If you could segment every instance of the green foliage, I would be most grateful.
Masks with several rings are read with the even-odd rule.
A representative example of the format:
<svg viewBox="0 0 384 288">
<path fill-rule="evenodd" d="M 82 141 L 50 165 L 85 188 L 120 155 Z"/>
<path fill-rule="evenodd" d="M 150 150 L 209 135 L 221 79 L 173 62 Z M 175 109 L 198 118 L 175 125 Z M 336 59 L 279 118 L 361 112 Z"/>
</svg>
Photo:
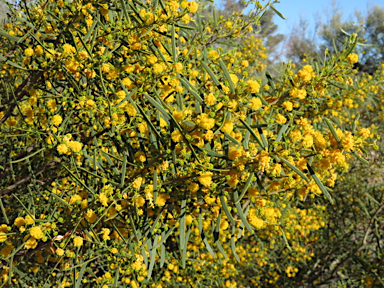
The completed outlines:
<svg viewBox="0 0 384 288">
<path fill-rule="evenodd" d="M 295 74 L 293 63 L 284 64 L 280 78 L 266 73 L 266 81 L 252 77 L 263 50 L 261 44 L 253 57 L 230 47 L 249 35 L 273 1 L 263 4 L 258 1 L 247 2 L 257 7 L 250 15 L 232 14 L 225 17 L 202 17 L 204 6 L 194 1 L 120 1 L 43 1 L 23 6 L 13 21 L 2 26 L 0 90 L 0 216 L 0 237 L 1 281 L 4 286 L 35 287 L 245 287 L 313 285 L 333 281 L 353 283 L 368 275 L 365 281 L 382 281 L 378 266 L 366 264 L 373 259 L 381 259 L 381 230 L 376 228 L 382 216 L 380 191 L 364 186 L 364 193 L 355 190 L 358 184 L 380 169 L 362 170 L 354 160 L 366 161 L 364 153 L 378 148 L 376 135 L 382 131 L 381 118 L 377 116 L 383 96 L 382 71 L 377 72 L 377 79 L 356 77 L 352 66 L 359 58 L 353 51 L 359 41 L 355 34 L 346 39 L 340 51 L 326 55 L 324 59 L 311 60 Z M 342 249 L 357 240 L 357 244 L 349 252 Z M 340 178 L 352 185 L 341 186 Z M 351 226 L 358 232 L 349 235 Z M 361 265 L 365 271 L 357 274 Z"/>
</svg>

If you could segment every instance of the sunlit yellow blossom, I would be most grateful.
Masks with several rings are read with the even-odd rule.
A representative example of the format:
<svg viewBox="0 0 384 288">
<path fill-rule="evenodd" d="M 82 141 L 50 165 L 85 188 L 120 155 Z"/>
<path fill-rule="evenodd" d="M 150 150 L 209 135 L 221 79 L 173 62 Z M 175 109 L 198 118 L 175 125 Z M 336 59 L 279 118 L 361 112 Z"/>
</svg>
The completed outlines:
<svg viewBox="0 0 384 288">
<path fill-rule="evenodd" d="M 353 53 L 352 53 L 348 55 L 347 60 L 352 64 L 357 63 L 359 59 L 359 56 L 357 54 Z"/>
<path fill-rule="evenodd" d="M 22 227 L 21 226 L 25 225 L 25 219 L 21 217 L 17 217 L 14 222 L 14 225 L 18 227 Z"/>
<path fill-rule="evenodd" d="M 82 147 L 82 143 L 81 143 L 77 141 L 70 141 L 66 144 L 69 149 L 71 149 L 71 151 L 76 153 L 81 151 Z"/>
<path fill-rule="evenodd" d="M 29 57 L 30 57 L 34 54 L 34 50 L 32 48 L 28 48 L 24 50 L 24 54 Z"/>
<path fill-rule="evenodd" d="M 289 101 L 285 101 L 282 105 L 283 108 L 287 111 L 292 111 L 293 109 L 293 103 Z"/>
<path fill-rule="evenodd" d="M 69 152 L 69 148 L 64 144 L 60 144 L 59 146 L 58 144 L 57 150 L 59 153 L 60 154 L 67 154 Z"/>
<path fill-rule="evenodd" d="M 209 130 L 213 128 L 215 124 L 215 120 L 214 119 L 209 117 L 207 114 L 203 113 L 199 115 L 198 116 L 198 125 L 205 129 Z"/>
<path fill-rule="evenodd" d="M 140 187 L 142 183 L 142 177 L 139 177 L 135 179 L 132 183 L 132 187 L 137 189 L 140 188 Z"/>
<path fill-rule="evenodd" d="M 295 87 L 291 91 L 290 89 L 289 95 L 294 98 L 300 99 L 304 99 L 307 95 L 307 94 L 305 89 L 300 89 Z"/>
<path fill-rule="evenodd" d="M 212 177 L 213 173 L 211 172 L 203 172 L 205 173 L 201 173 L 199 177 L 197 178 L 200 183 L 201 184 L 205 187 L 210 187 L 210 186 L 212 183 Z"/>
<path fill-rule="evenodd" d="M 198 9 L 199 4 L 195 1 L 190 1 L 188 4 L 187 8 L 190 13 L 196 13 Z"/>
<path fill-rule="evenodd" d="M 258 93 L 260 88 L 260 85 L 257 81 L 253 80 L 248 80 L 246 83 L 246 90 L 251 93 Z"/>
<path fill-rule="evenodd" d="M 163 72 L 163 66 L 160 64 L 157 63 L 153 65 L 153 72 L 155 73 L 159 73 Z"/>
<path fill-rule="evenodd" d="M 73 240 L 74 246 L 77 247 L 81 247 L 83 244 L 83 238 L 79 236 L 76 236 Z"/>
<path fill-rule="evenodd" d="M 179 130 L 175 130 L 175 131 L 171 133 L 171 137 L 174 142 L 181 142 L 183 140 L 183 136 L 181 132 Z"/>
<path fill-rule="evenodd" d="M 36 239 L 40 239 L 43 238 L 44 234 L 44 232 L 42 231 L 40 226 L 35 226 L 30 229 L 30 235 Z"/>
<path fill-rule="evenodd" d="M 312 66 L 308 65 L 306 65 L 298 72 L 298 77 L 299 75 L 300 79 L 306 82 L 311 80 L 311 79 L 315 77 L 315 75 Z"/>
<path fill-rule="evenodd" d="M 51 120 L 51 123 L 56 126 L 60 125 L 61 124 L 63 120 L 61 116 L 59 115 L 54 115 Z"/>
<path fill-rule="evenodd" d="M 249 102 L 249 104 L 248 104 L 251 109 L 256 110 L 260 109 L 262 107 L 262 103 L 260 99 L 257 97 L 253 97 Z"/>
</svg>

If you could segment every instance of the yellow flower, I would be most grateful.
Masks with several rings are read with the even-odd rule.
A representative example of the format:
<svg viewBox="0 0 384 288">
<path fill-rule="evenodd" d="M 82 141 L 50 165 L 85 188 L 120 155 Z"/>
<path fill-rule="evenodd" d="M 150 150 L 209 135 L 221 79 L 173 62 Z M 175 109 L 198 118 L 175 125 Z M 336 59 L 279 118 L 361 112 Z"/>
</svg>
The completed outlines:
<svg viewBox="0 0 384 288">
<path fill-rule="evenodd" d="M 60 125 L 61 124 L 63 120 L 61 116 L 59 115 L 54 115 L 51 120 L 51 123 L 56 126 Z"/>
<path fill-rule="evenodd" d="M 260 99 L 257 97 L 253 97 L 250 101 L 249 106 L 251 109 L 256 110 L 260 109 L 262 107 L 262 103 Z"/>
<path fill-rule="evenodd" d="M 199 72 L 196 70 L 192 70 L 189 74 L 192 78 L 197 78 L 195 77 L 199 76 Z"/>
<path fill-rule="evenodd" d="M 194 218 L 190 215 L 186 215 L 185 218 L 185 223 L 186 225 L 190 225 L 192 223 L 193 219 Z"/>
<path fill-rule="evenodd" d="M 85 219 L 90 223 L 92 224 L 96 222 L 97 218 L 97 216 L 92 209 L 88 209 L 85 215 Z"/>
<path fill-rule="evenodd" d="M 289 95 L 294 98 L 300 99 L 304 99 L 307 95 L 306 90 L 304 89 L 299 89 L 295 87 L 291 91 L 290 89 Z"/>
<path fill-rule="evenodd" d="M 71 196 L 69 203 L 71 205 L 75 204 L 78 200 L 81 201 L 82 199 L 82 197 L 81 196 L 76 194 L 76 195 Z"/>
<path fill-rule="evenodd" d="M 12 251 L 14 247 L 11 243 L 7 243 L 8 245 L 4 247 L 0 250 L 0 254 L 4 257 L 8 257 L 11 253 L 11 251 Z"/>
<path fill-rule="evenodd" d="M 107 196 L 103 193 L 100 193 L 99 195 L 99 199 L 100 203 L 104 206 L 108 206 L 109 200 Z"/>
<path fill-rule="evenodd" d="M 207 114 L 203 113 L 197 116 L 199 117 L 197 119 L 198 125 L 207 130 L 211 130 L 215 125 L 215 121 L 214 119 L 209 117 Z"/>
<path fill-rule="evenodd" d="M 347 60 L 352 64 L 357 63 L 359 59 L 359 56 L 357 54 L 353 53 L 352 53 L 348 55 Z"/>
<path fill-rule="evenodd" d="M 76 52 L 76 49 L 71 45 L 67 43 L 62 46 L 63 51 L 63 55 L 64 54 L 68 55 Z"/>
<path fill-rule="evenodd" d="M 306 82 L 310 81 L 311 79 L 315 77 L 312 66 L 308 65 L 305 65 L 298 73 L 299 78 L 302 80 Z"/>
<path fill-rule="evenodd" d="M 194 1 L 190 1 L 188 4 L 187 8 L 190 13 L 196 13 L 198 9 L 199 4 L 198 3 Z"/>
<path fill-rule="evenodd" d="M 64 144 L 60 144 L 59 146 L 58 144 L 57 150 L 59 153 L 60 154 L 67 154 L 69 150 L 67 146 Z"/>
<path fill-rule="evenodd" d="M 309 134 L 307 134 L 303 137 L 302 142 L 304 147 L 308 148 L 312 146 L 313 144 L 313 137 Z"/>
<path fill-rule="evenodd" d="M 238 79 L 237 75 L 233 74 L 231 74 L 229 75 L 234 85 L 236 86 L 236 84 L 237 84 L 239 79 Z"/>
<path fill-rule="evenodd" d="M 28 225 L 30 225 L 34 223 L 34 219 L 29 215 L 28 214 L 25 218 L 25 223 Z"/>
<path fill-rule="evenodd" d="M 118 253 L 118 249 L 114 247 L 114 248 L 111 249 L 111 253 L 115 254 Z"/>
<path fill-rule="evenodd" d="M 170 198 L 169 194 L 163 193 L 164 194 L 159 194 L 157 197 L 155 205 L 156 203 L 156 205 L 161 207 L 164 206 L 167 200 L 168 199 Z"/>
<path fill-rule="evenodd" d="M 255 227 L 257 229 L 262 229 L 264 226 L 264 221 L 260 218 L 256 216 L 256 211 L 253 207 L 251 210 L 250 208 L 248 215 L 248 219 L 249 223 Z"/>
<path fill-rule="evenodd" d="M 56 248 L 56 253 L 59 257 L 60 256 L 64 255 L 64 250 L 62 248 L 58 248 L 57 250 Z"/>
<path fill-rule="evenodd" d="M 102 236 L 103 240 L 110 240 L 110 235 L 109 237 L 110 231 L 110 229 L 106 228 L 102 228 L 103 234 Z"/>
<path fill-rule="evenodd" d="M 289 101 L 285 101 L 282 105 L 282 106 L 285 110 L 286 111 L 292 111 L 293 109 L 293 103 Z"/>
<path fill-rule="evenodd" d="M 208 58 L 211 60 L 216 60 L 220 57 L 217 51 L 216 50 L 212 50 L 208 52 Z"/>
<path fill-rule="evenodd" d="M 182 64 L 183 63 L 178 63 L 174 64 L 174 66 L 175 72 L 180 73 L 182 72 L 184 68 Z"/>
<path fill-rule="evenodd" d="M 41 228 L 40 226 L 35 226 L 30 229 L 30 235 L 36 239 L 40 239 L 44 237 L 44 233 Z"/>
<path fill-rule="evenodd" d="M 132 183 L 132 187 L 138 189 L 139 189 L 142 183 L 142 177 L 139 177 L 135 179 Z"/>
<path fill-rule="evenodd" d="M 226 230 L 229 226 L 229 225 L 228 221 L 222 219 L 220 223 L 220 229 L 221 231 Z"/>
<path fill-rule="evenodd" d="M 76 153 L 81 151 L 82 147 L 82 143 L 81 143 L 77 141 L 70 141 L 67 143 L 67 147 L 71 149 L 71 150 L 73 150 L 71 151 Z"/>
<path fill-rule="evenodd" d="M 0 242 L 5 242 L 7 238 L 6 232 L 7 234 L 7 228 L 8 226 L 6 224 L 2 224 L 0 227 Z"/>
<path fill-rule="evenodd" d="M 33 237 L 29 237 L 24 246 L 25 249 L 32 249 L 36 248 L 37 244 L 38 244 L 35 238 Z M 27 236 L 29 236 L 28 234 Z"/>
<path fill-rule="evenodd" d="M 248 80 L 246 83 L 246 90 L 251 93 L 258 93 L 260 88 L 260 85 L 257 81 L 253 80 Z"/>
<path fill-rule="evenodd" d="M 207 105 L 212 106 L 214 105 L 216 101 L 216 97 L 212 94 L 214 93 L 211 93 L 207 94 L 204 98 L 204 100 Z"/>
<path fill-rule="evenodd" d="M 280 124 L 282 124 L 286 123 L 287 119 L 281 114 L 277 114 L 276 118 L 276 122 Z"/>
<path fill-rule="evenodd" d="M 171 133 L 171 137 L 174 142 L 178 142 L 177 143 L 182 141 L 183 140 L 183 136 L 181 132 L 178 130 L 176 130 Z"/>
<path fill-rule="evenodd" d="M 232 132 L 232 131 L 234 127 L 233 123 L 231 121 L 227 120 L 224 123 L 223 128 L 222 126 L 221 131 L 224 133 L 228 133 Z"/>
<path fill-rule="evenodd" d="M 32 48 L 28 48 L 24 50 L 24 54 L 29 57 L 30 57 L 34 54 L 34 50 Z"/>
<path fill-rule="evenodd" d="M 157 74 L 163 72 L 163 66 L 160 64 L 157 63 L 153 65 L 153 72 Z"/>
<path fill-rule="evenodd" d="M 213 173 L 211 172 L 204 172 L 203 174 L 202 172 L 198 178 L 198 181 L 205 187 L 209 188 L 212 183 L 212 177 Z"/>
<path fill-rule="evenodd" d="M 34 53 L 39 56 L 43 54 L 44 50 L 42 46 L 40 45 L 39 45 L 34 49 Z"/>
<path fill-rule="evenodd" d="M 235 160 L 242 155 L 243 151 L 243 147 L 241 145 L 239 149 L 238 149 L 235 147 L 230 148 L 229 152 L 228 153 L 228 158 L 231 160 Z"/>
<path fill-rule="evenodd" d="M 25 225 L 25 219 L 21 217 L 17 217 L 14 222 L 14 225 L 18 227 L 22 227 L 21 226 Z"/>
<path fill-rule="evenodd" d="M 76 247 L 81 247 L 83 244 L 83 238 L 79 236 L 75 237 L 73 240 L 75 248 Z"/>
</svg>

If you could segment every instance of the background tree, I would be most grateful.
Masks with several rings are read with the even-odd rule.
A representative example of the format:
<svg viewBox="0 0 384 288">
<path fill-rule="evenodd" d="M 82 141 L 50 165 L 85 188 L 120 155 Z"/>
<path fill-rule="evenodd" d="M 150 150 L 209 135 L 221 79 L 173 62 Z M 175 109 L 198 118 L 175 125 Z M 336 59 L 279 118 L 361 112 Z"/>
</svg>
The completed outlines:
<svg viewBox="0 0 384 288">
<path fill-rule="evenodd" d="M 317 50 L 316 41 L 316 32 L 311 37 L 308 27 L 308 22 L 310 21 L 302 17 L 300 20 L 299 24 L 295 25 L 292 30 L 287 37 L 287 43 L 285 49 L 285 53 L 286 57 L 295 63 L 299 62 L 308 57 L 312 57 L 316 54 Z"/>
</svg>

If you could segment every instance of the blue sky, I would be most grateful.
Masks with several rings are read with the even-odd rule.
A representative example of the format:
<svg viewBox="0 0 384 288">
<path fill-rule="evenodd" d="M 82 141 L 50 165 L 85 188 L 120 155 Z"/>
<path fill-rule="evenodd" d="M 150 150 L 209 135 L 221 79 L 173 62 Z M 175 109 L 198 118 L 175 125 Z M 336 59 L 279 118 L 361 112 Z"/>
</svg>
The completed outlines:
<svg viewBox="0 0 384 288">
<path fill-rule="evenodd" d="M 298 24 L 301 16 L 309 21 L 309 27 L 313 32 L 314 28 L 315 18 L 317 14 L 321 15 L 323 21 L 326 21 L 326 11 L 330 9 L 332 0 L 279 0 L 282 2 L 274 5 L 276 9 L 282 13 L 287 20 L 282 19 L 276 15 L 274 19 L 276 24 L 279 26 L 279 32 L 284 34 L 289 32 L 295 24 Z M 356 10 L 360 10 L 364 15 L 367 10 L 368 5 L 369 6 L 379 5 L 384 6 L 384 0 L 338 0 L 338 6 L 346 18 Z"/>
</svg>

